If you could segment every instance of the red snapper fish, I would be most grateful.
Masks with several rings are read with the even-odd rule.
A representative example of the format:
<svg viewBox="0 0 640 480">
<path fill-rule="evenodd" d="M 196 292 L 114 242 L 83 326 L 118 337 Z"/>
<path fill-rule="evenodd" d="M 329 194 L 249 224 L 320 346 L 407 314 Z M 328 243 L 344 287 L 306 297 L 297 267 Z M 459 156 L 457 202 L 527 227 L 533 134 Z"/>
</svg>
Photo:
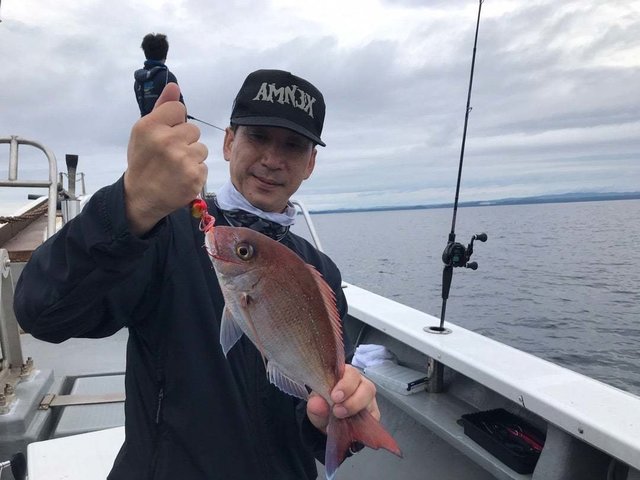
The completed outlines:
<svg viewBox="0 0 640 480">
<path fill-rule="evenodd" d="M 205 244 L 215 269 L 225 300 L 225 307 L 222 318 L 220 342 L 225 356 L 244 333 L 263 355 L 269 380 L 283 391 L 304 400 L 308 398 L 308 387 L 320 395 L 333 407 L 330 392 L 344 373 L 345 365 L 341 323 L 333 291 L 315 268 L 307 264 L 293 251 L 265 235 L 243 227 L 212 226 L 205 231 Z M 382 447 L 399 456 L 401 452 L 394 439 L 366 409 L 353 416 L 340 419 L 331 414 L 327 428 L 327 441 L 325 463 L 327 478 L 331 480 L 353 442 L 359 442 L 374 449 Z"/>
</svg>

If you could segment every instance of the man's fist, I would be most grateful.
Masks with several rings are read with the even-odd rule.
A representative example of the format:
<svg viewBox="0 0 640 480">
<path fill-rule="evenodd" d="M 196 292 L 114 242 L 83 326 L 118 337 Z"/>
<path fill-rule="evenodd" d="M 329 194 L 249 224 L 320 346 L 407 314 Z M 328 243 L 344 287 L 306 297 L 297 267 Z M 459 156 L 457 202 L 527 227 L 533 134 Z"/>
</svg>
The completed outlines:
<svg viewBox="0 0 640 480">
<path fill-rule="evenodd" d="M 142 118 L 133 126 L 128 147 L 128 167 L 124 178 L 126 211 L 130 229 L 135 235 L 141 235 L 147 232 L 162 218 L 192 201 L 202 189 L 206 181 L 207 167 L 204 162 L 208 154 L 206 146 L 198 141 L 200 137 L 200 131 L 197 126 L 186 122 L 186 107 L 179 101 L 180 91 L 176 83 L 168 83 L 158 99 L 152 112 Z"/>
</svg>

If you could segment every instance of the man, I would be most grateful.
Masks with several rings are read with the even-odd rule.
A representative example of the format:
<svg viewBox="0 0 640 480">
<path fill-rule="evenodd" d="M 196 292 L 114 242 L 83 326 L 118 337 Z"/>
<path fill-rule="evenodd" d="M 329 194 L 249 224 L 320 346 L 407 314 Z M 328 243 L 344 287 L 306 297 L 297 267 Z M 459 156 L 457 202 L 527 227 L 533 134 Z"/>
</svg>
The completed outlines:
<svg viewBox="0 0 640 480">
<path fill-rule="evenodd" d="M 134 91 L 141 115 L 144 116 L 150 113 L 164 88 L 169 83 L 178 83 L 174 74 L 170 72 L 168 68 L 165 64 L 169 47 L 168 41 L 166 35 L 162 34 L 154 34 L 150 33 L 144 37 L 141 46 L 144 52 L 146 60 L 144 63 L 144 68 L 134 71 Z M 180 102 L 185 103 L 180 93 Z"/>
<path fill-rule="evenodd" d="M 125 326 L 129 328 L 126 377 L 126 438 L 108 480 L 171 479 L 241 479 L 296 480 L 317 478 L 314 457 L 323 461 L 329 405 L 314 393 L 306 403 L 286 394 L 268 382 L 260 353 L 245 336 L 224 356 L 219 343 L 219 329 L 224 301 L 204 245 L 203 235 L 186 205 L 201 191 L 206 179 L 206 147 L 199 142 L 199 129 L 185 122 L 185 107 L 179 101 L 179 86 L 168 84 L 152 112 L 134 124 L 128 147 L 128 167 L 122 179 L 96 193 L 81 214 L 37 250 L 25 268 L 16 287 L 15 310 L 21 326 L 36 337 L 57 343 L 71 337 L 104 337 Z M 274 237 L 317 268 L 334 291 L 342 318 L 347 313 L 339 272 L 333 261 L 287 229 L 295 214 L 288 199 L 313 171 L 325 113 L 323 95 L 308 81 L 279 70 L 259 70 L 249 75 L 237 95 L 222 149 L 232 178 L 207 205 L 218 225 L 246 225 Z M 373 384 L 348 365 L 344 376 L 332 392 L 334 415 L 348 417 L 366 408 L 379 419 Z"/>
</svg>

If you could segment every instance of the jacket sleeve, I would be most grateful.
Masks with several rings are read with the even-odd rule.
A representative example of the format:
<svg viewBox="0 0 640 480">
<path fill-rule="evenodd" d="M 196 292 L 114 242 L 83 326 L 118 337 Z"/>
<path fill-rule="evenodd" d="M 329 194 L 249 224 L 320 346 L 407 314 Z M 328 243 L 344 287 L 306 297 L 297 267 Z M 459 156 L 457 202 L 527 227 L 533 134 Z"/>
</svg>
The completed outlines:
<svg viewBox="0 0 640 480">
<path fill-rule="evenodd" d="M 25 331 L 42 340 L 58 343 L 72 337 L 88 337 L 92 338 L 109 336 L 130 323 L 152 302 L 144 302 L 157 275 L 157 249 L 149 247 L 155 243 L 166 220 L 157 225 L 145 239 L 138 238 L 129 232 L 124 209 L 123 179 L 96 192 L 81 213 L 35 251 L 19 277 L 14 298 L 14 309 L 19 323 Z"/>
</svg>

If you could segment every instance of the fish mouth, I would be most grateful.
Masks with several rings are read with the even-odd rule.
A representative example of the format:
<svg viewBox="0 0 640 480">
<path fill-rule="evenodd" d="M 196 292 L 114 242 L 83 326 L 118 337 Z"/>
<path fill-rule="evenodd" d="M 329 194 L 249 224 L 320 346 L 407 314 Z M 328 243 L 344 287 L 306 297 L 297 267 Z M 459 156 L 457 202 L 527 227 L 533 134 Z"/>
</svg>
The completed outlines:
<svg viewBox="0 0 640 480">
<path fill-rule="evenodd" d="M 223 257 L 220 253 L 219 255 L 217 247 L 215 244 L 215 240 L 214 238 L 214 243 L 212 247 L 209 247 L 211 246 L 205 244 L 205 249 L 207 253 L 212 259 L 222 263 L 240 263 Z"/>
<path fill-rule="evenodd" d="M 204 247 L 208 255 L 212 258 L 221 261 L 225 261 L 219 254 L 219 249 L 217 243 L 217 238 L 215 234 L 215 227 L 206 233 L 206 239 Z"/>
<path fill-rule="evenodd" d="M 220 227 L 215 227 L 207 233 L 207 241 L 205 241 L 204 247 L 208 255 L 213 259 L 221 263 L 232 264 L 236 264 L 240 265 L 244 262 L 227 257 L 225 258 L 218 245 L 218 239 L 215 233 L 215 229 Z"/>
</svg>

